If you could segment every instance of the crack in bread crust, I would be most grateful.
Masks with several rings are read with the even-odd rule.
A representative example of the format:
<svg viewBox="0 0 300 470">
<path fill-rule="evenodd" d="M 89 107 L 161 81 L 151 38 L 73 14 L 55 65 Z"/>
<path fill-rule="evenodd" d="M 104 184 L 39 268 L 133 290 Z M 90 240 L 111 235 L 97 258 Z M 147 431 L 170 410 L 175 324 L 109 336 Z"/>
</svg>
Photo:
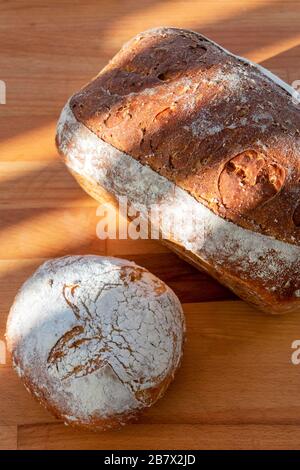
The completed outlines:
<svg viewBox="0 0 300 470">
<path fill-rule="evenodd" d="M 123 424 L 138 412 L 151 405 L 162 395 L 173 378 L 181 359 L 184 334 L 184 318 L 181 306 L 175 294 L 161 281 L 145 269 L 125 260 L 94 256 L 76 257 L 72 256 L 47 262 L 23 286 L 10 312 L 7 329 L 7 335 L 17 372 L 37 399 L 58 416 L 73 425 L 104 428 Z M 30 317 L 26 314 L 31 307 Z"/>
<path fill-rule="evenodd" d="M 103 140 L 152 169 L 185 190 L 220 216 L 251 230 L 273 236 L 280 240 L 299 245 L 300 241 L 300 230 L 293 216 L 300 198 L 300 110 L 293 102 L 290 94 L 263 72 L 261 68 L 231 54 L 198 33 L 174 28 L 158 28 L 138 35 L 126 44 L 95 79 L 72 97 L 70 105 L 76 119 Z M 219 177 L 226 163 L 247 151 L 258 155 L 263 153 L 267 168 L 275 164 L 286 176 L 279 191 L 273 193 L 267 174 L 252 186 L 250 195 L 252 202 L 250 210 L 245 203 L 246 198 L 242 189 L 236 192 L 234 208 L 224 201 L 225 186 L 219 191 Z M 240 181 L 236 181 L 237 191 Z"/>
<path fill-rule="evenodd" d="M 185 191 L 150 168 L 141 164 L 133 158 L 100 139 L 76 119 L 67 102 L 60 118 L 57 131 L 57 142 L 59 150 L 71 172 L 86 191 L 102 203 L 108 193 L 111 198 L 127 197 L 128 201 L 133 207 L 143 205 L 149 213 L 153 205 L 159 208 L 161 216 L 158 227 L 162 237 L 169 241 L 175 251 L 179 251 L 184 258 L 199 267 L 203 267 L 220 281 L 236 292 L 241 297 L 269 313 L 279 313 L 294 309 L 299 305 L 299 296 L 296 294 L 300 286 L 300 247 L 245 229 L 222 218 L 212 212 Z M 161 221 L 168 220 L 174 211 L 186 215 L 171 238 Z"/>
</svg>

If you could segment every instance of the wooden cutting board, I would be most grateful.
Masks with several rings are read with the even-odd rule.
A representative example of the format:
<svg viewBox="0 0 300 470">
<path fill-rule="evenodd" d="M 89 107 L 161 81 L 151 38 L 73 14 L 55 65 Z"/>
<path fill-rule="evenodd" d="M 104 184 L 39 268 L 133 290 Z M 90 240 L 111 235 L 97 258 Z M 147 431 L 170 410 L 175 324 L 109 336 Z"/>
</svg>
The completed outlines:
<svg viewBox="0 0 300 470">
<path fill-rule="evenodd" d="M 160 25 L 171 25 L 194 29 L 210 37 L 232 51 L 262 63 L 290 83 L 299 78 L 300 59 L 299 36 L 300 1 L 174 1 L 137 0 L 121 1 L 7 1 L 0 0 L 0 79 L 7 83 L 7 105 L 0 105 L 0 338 L 3 342 L 8 310 L 19 287 L 43 260 L 61 255 L 90 253 L 114 255 L 132 259 L 150 269 L 168 283 L 181 298 L 187 318 L 188 332 L 184 358 L 181 369 L 165 397 L 143 416 L 139 423 L 131 425 L 120 431 L 97 434 L 75 431 L 58 422 L 30 397 L 12 370 L 10 359 L 0 367 L 0 448 L 28 449 L 127 449 L 300 448 L 300 367 L 291 363 L 292 342 L 300 337 L 300 312 L 280 317 L 269 317 L 252 309 L 206 275 L 186 264 L 157 242 L 146 240 L 102 241 L 96 238 L 97 204 L 80 189 L 59 160 L 54 146 L 55 122 L 66 99 L 94 75 L 118 49 L 123 42 L 141 30 Z"/>
</svg>

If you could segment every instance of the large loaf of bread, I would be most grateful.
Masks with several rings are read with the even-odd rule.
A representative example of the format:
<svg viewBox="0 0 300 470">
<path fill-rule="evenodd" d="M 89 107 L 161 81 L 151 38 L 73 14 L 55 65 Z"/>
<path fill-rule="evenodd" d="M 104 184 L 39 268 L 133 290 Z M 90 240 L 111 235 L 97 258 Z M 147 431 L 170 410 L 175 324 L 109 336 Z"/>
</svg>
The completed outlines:
<svg viewBox="0 0 300 470">
<path fill-rule="evenodd" d="M 116 199 L 126 195 L 130 204 L 150 208 L 154 205 L 159 208 L 164 219 L 182 214 L 184 223 L 176 225 L 176 230 L 169 234 L 161 221 L 157 222 L 161 236 L 170 247 L 186 260 L 208 272 L 247 301 L 270 313 L 280 313 L 300 307 L 300 136 L 300 108 L 293 102 L 291 89 L 283 82 L 261 67 L 231 54 L 206 38 L 194 32 L 171 28 L 160 28 L 141 33 L 126 44 L 105 68 L 96 77 L 69 100 L 60 117 L 57 132 L 57 147 L 68 167 L 79 182 L 92 196 L 101 201 L 104 190 Z"/>
</svg>

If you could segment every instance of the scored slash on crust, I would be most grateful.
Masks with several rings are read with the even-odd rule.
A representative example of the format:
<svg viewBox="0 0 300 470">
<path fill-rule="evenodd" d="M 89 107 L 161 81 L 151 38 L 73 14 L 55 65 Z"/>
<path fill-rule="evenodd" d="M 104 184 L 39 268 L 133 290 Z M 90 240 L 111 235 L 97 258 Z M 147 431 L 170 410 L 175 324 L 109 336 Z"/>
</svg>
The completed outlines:
<svg viewBox="0 0 300 470">
<path fill-rule="evenodd" d="M 130 363 L 125 364 L 122 360 L 122 351 L 126 350 L 137 362 L 139 358 L 139 353 L 133 350 L 129 343 L 129 339 L 118 323 L 110 325 L 110 334 L 104 334 L 102 322 L 106 312 L 100 312 L 98 301 L 109 290 L 136 282 L 143 282 L 142 277 L 148 271 L 138 268 L 134 269 L 127 266 L 122 269 L 120 276 L 121 283 L 103 283 L 93 300 L 79 283 L 67 284 L 63 286 L 62 294 L 66 303 L 71 309 L 79 324 L 68 331 L 54 344 L 47 358 L 47 367 L 49 372 L 64 381 L 70 378 L 78 378 L 86 376 L 108 366 L 122 384 L 130 390 L 138 401 L 145 405 L 153 400 L 156 394 L 155 387 L 151 390 L 143 387 L 145 381 L 142 376 L 136 376 L 134 369 Z M 166 288 L 162 282 L 154 282 L 154 295 L 159 296 L 165 293 Z M 153 379 L 157 385 L 165 381 L 166 369 L 158 375 Z M 122 345 L 112 337 L 115 332 L 122 340 Z"/>
<path fill-rule="evenodd" d="M 81 308 L 74 302 L 75 292 L 81 286 L 77 285 L 65 285 L 63 288 L 63 295 L 66 302 L 73 312 L 80 324 L 64 334 L 57 342 L 51 350 L 48 357 L 48 369 L 55 367 L 61 379 L 64 380 L 71 376 L 80 377 L 91 373 L 105 365 L 103 361 L 100 357 L 102 350 L 97 348 L 92 358 L 88 353 L 83 361 L 82 353 L 80 356 L 80 364 L 73 363 L 72 356 L 75 349 L 81 349 L 83 354 L 87 342 L 96 342 L 95 347 L 102 339 L 101 330 L 95 321 L 88 321 L 93 319 L 92 315 L 84 300 L 80 298 Z M 88 347 L 87 352 L 91 349 Z"/>
</svg>

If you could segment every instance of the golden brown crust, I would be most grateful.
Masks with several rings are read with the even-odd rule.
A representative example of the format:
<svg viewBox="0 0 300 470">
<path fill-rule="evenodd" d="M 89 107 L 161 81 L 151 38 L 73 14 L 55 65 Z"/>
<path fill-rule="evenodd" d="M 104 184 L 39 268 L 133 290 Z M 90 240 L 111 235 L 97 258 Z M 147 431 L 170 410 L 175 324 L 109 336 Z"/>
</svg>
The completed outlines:
<svg viewBox="0 0 300 470">
<path fill-rule="evenodd" d="M 299 179 L 300 175 L 299 146 L 300 111 L 293 103 L 289 94 L 255 67 L 229 54 L 199 34 L 179 29 L 162 28 L 141 34 L 128 43 L 96 78 L 71 99 L 71 108 L 77 119 L 103 140 L 138 160 L 187 191 L 217 214 L 251 230 L 273 236 L 280 240 L 299 245 L 300 239 Z"/>
<path fill-rule="evenodd" d="M 163 243 L 173 251 L 181 258 L 188 262 L 198 269 L 202 269 L 222 284 L 229 287 L 235 294 L 256 308 L 268 314 L 282 314 L 293 311 L 299 306 L 299 300 L 291 296 L 287 296 L 280 298 L 274 298 L 274 293 L 267 290 L 259 283 L 248 279 L 245 281 L 235 273 L 233 269 L 219 271 L 214 268 L 213 264 L 209 264 L 204 261 L 193 253 L 184 249 L 184 247 L 169 240 L 163 240 Z"/>
</svg>

